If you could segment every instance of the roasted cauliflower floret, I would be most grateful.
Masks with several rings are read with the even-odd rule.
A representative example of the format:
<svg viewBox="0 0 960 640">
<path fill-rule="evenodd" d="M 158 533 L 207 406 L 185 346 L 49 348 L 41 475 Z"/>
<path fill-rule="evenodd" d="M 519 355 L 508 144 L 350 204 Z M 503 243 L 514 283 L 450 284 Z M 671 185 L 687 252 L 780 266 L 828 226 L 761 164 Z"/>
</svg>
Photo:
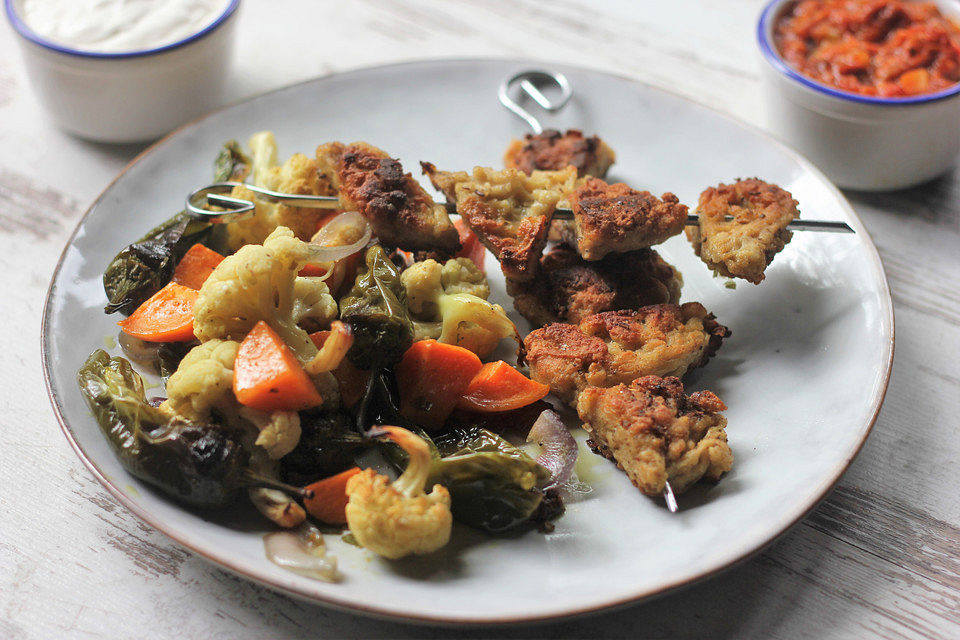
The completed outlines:
<svg viewBox="0 0 960 640">
<path fill-rule="evenodd" d="M 276 145 L 272 132 L 261 132 L 254 135 L 249 142 L 253 156 L 252 181 L 257 186 L 289 194 L 336 196 L 337 192 L 330 177 L 322 170 L 319 162 L 302 154 L 295 154 L 280 166 L 277 162 Z M 226 245 L 234 252 L 246 244 L 259 244 L 279 226 L 286 226 L 299 238 L 307 240 L 316 232 L 320 220 L 330 213 L 326 210 L 291 206 L 258 200 L 251 190 L 241 185 L 232 189 L 231 196 L 255 202 L 254 216 L 225 226 L 224 231 Z"/>
<path fill-rule="evenodd" d="M 257 428 L 258 434 L 255 444 L 263 447 L 271 459 L 277 459 L 293 450 L 299 441 L 301 433 L 299 415 L 292 411 L 259 411 L 239 404 L 233 392 L 234 364 L 240 345 L 237 341 L 213 339 L 194 347 L 183 359 L 175 372 L 169 378 L 166 390 L 168 397 L 161 406 L 161 411 L 181 416 L 190 421 L 203 421 L 209 419 L 212 411 L 216 410 L 233 426 L 243 428 L 250 424 Z"/>
<path fill-rule="evenodd" d="M 166 389 L 167 398 L 161 406 L 162 410 L 182 416 L 193 421 L 199 421 L 209 417 L 211 410 L 216 408 L 222 411 L 234 411 L 237 405 L 232 389 L 234 373 L 233 367 L 240 343 L 230 340 L 213 339 L 195 347 L 181 360 L 177 370 L 169 378 Z"/>
<path fill-rule="evenodd" d="M 431 469 L 431 454 L 426 442 L 411 432 L 397 427 L 382 427 L 384 434 L 405 450 L 410 458 L 402 475 L 395 482 L 369 468 L 355 475 L 347 482 L 346 491 L 349 499 L 346 509 L 347 522 L 351 532 L 360 545 L 386 558 L 395 559 L 409 555 L 430 553 L 446 545 L 450 537 L 452 522 L 449 491 L 441 485 L 434 485 L 430 493 L 423 492 Z"/>
<path fill-rule="evenodd" d="M 462 346 L 483 357 L 489 354 L 504 337 L 517 337 L 517 331 L 501 306 L 488 303 L 489 287 L 485 277 L 468 258 L 449 259 L 443 266 L 431 259 L 414 263 L 400 275 L 411 314 L 419 321 L 415 323 L 415 339 L 434 338 L 441 342 Z"/>
<path fill-rule="evenodd" d="M 337 316 L 337 306 L 321 279 L 297 277 L 297 273 L 320 248 L 300 240 L 287 227 L 277 227 L 261 245 L 247 245 L 221 262 L 202 286 L 194 308 L 194 333 L 203 342 L 217 338 L 242 340 L 258 321 L 263 320 L 280 336 L 306 366 L 317 355 L 317 349 L 299 322 L 309 319 L 312 326 L 327 326 Z"/>
<path fill-rule="evenodd" d="M 435 319 L 439 312 L 436 302 L 438 295 L 465 293 L 484 299 L 489 297 L 490 290 L 485 276 L 469 258 L 457 258 L 446 261 L 442 266 L 437 260 L 430 259 L 415 263 L 402 272 L 401 279 L 407 298 L 407 305 L 413 315 L 420 319 Z"/>
</svg>

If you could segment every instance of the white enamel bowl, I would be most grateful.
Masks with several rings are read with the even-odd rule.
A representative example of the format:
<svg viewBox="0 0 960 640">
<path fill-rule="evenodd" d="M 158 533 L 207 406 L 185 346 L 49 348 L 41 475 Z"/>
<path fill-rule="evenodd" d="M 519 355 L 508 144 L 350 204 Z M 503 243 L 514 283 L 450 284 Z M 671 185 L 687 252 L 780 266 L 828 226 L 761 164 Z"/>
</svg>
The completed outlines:
<svg viewBox="0 0 960 640">
<path fill-rule="evenodd" d="M 580 474 L 595 490 L 584 500 L 571 504 L 551 534 L 490 537 L 458 527 L 448 548 L 433 556 L 390 563 L 328 535 L 345 577 L 339 585 L 322 583 L 286 572 L 265 560 L 261 537 L 270 527 L 244 508 L 211 515 L 184 510 L 123 472 L 76 389 L 75 373 L 86 357 L 116 333 L 115 318 L 103 315 L 102 269 L 116 251 L 180 208 L 186 193 L 211 180 L 211 162 L 222 142 L 269 127 L 275 131 L 282 155 L 312 151 L 320 141 L 365 139 L 397 155 L 409 170 L 425 159 L 442 168 L 465 169 L 477 164 L 498 165 L 508 140 L 525 132 L 520 121 L 497 104 L 496 89 L 502 79 L 527 66 L 518 61 L 431 61 L 370 69 L 322 78 L 258 97 L 190 124 L 145 152 L 114 181 L 91 208 L 67 246 L 52 283 L 44 315 L 43 350 L 47 381 L 64 432 L 91 471 L 125 507 L 187 548 L 236 573 L 306 599 L 366 613 L 419 620 L 486 623 L 563 617 L 639 600 L 709 576 L 753 554 L 801 519 L 830 489 L 859 450 L 879 410 L 889 373 L 893 333 L 891 302 L 880 263 L 863 225 L 837 190 L 806 161 L 757 130 L 661 90 L 602 73 L 562 66 L 576 91 L 573 100 L 551 124 L 600 133 L 618 152 L 611 178 L 659 193 L 670 190 L 690 204 L 707 185 L 759 173 L 793 192 L 807 217 L 844 220 L 858 230 L 856 235 L 799 233 L 776 259 L 760 287 L 742 283 L 733 291 L 712 276 L 681 237 L 662 245 L 662 255 L 684 273 L 684 301 L 699 300 L 734 332 L 717 357 L 688 380 L 688 390 L 711 388 L 728 404 L 729 436 L 736 460 L 733 472 L 716 486 L 701 486 L 681 498 L 679 515 L 640 494 L 613 465 L 584 449 Z M 494 300 L 512 309 L 492 256 L 487 256 Z"/>
<path fill-rule="evenodd" d="M 39 100 L 57 124 L 70 133 L 99 142 L 136 142 L 156 139 L 189 120 L 208 111 L 217 104 L 232 61 L 233 34 L 239 0 L 230 0 L 221 15 L 205 28 L 180 41 L 153 49 L 124 53 L 100 53 L 83 51 L 59 45 L 36 34 L 21 19 L 22 0 L 4 0 L 8 18 L 18 36 L 23 61 L 31 84 Z"/>
<path fill-rule="evenodd" d="M 902 98 L 883 98 L 858 95 L 836 89 L 807 78 L 787 65 L 777 51 L 773 41 L 775 22 L 794 3 L 790 0 L 774 0 L 766 6 L 759 19 L 757 30 L 768 129 L 810 160 L 840 187 L 871 191 L 885 191 L 909 187 L 929 180 L 947 171 L 955 162 L 960 151 L 960 84 L 938 93 Z M 960 4 L 955 0 L 939 0 L 938 4 L 945 15 L 960 19 Z"/>
</svg>

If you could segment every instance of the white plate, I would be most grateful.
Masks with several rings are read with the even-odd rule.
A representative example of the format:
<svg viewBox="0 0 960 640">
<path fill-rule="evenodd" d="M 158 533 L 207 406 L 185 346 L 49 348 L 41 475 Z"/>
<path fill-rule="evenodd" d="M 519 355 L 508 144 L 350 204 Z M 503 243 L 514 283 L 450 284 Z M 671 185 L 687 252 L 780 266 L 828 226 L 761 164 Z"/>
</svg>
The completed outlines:
<svg viewBox="0 0 960 640">
<path fill-rule="evenodd" d="M 257 97 L 188 125 L 146 151 L 109 186 L 83 219 L 66 249 L 51 285 L 44 316 L 43 345 L 47 380 L 57 415 L 76 452 L 107 489 L 140 518 L 191 550 L 243 576 L 311 600 L 367 613 L 448 622 L 502 622 L 565 616 L 637 600 L 707 577 L 754 553 L 795 523 L 825 495 L 858 452 L 876 417 L 887 384 L 893 349 L 892 306 L 879 258 L 863 226 L 841 195 L 807 162 L 757 130 L 661 90 L 602 73 L 563 66 L 575 90 L 574 100 L 550 124 L 600 133 L 619 154 L 610 176 L 656 193 L 671 190 L 691 205 L 705 186 L 757 174 L 792 191 L 806 217 L 846 220 L 858 235 L 800 233 L 776 259 L 760 287 L 740 282 L 734 291 L 710 275 L 681 237 L 670 240 L 660 252 L 684 274 L 683 301 L 701 300 L 733 333 L 714 360 L 688 380 L 688 389 L 712 389 L 728 404 L 729 436 L 736 460 L 732 473 L 715 487 L 700 486 L 681 499 L 682 512 L 672 516 L 662 505 L 641 495 L 611 464 L 586 452 L 584 474 L 595 489 L 588 499 L 570 505 L 552 533 L 496 538 L 458 528 L 450 547 L 434 556 L 389 563 L 328 535 L 345 580 L 331 585 L 290 574 L 266 561 L 260 537 L 267 528 L 244 510 L 215 517 L 184 510 L 125 473 L 92 420 L 75 383 L 75 373 L 87 355 L 116 333 L 115 318 L 102 314 L 101 272 L 118 249 L 182 207 L 184 194 L 210 180 L 213 158 L 222 142 L 268 128 L 275 131 L 282 155 L 311 151 L 320 142 L 366 140 L 399 156 L 409 171 L 426 159 L 442 168 L 461 169 L 477 164 L 499 166 L 507 139 L 526 133 L 523 123 L 496 103 L 496 87 L 505 76 L 529 65 L 512 61 L 442 61 L 375 68 L 323 78 Z M 494 298 L 511 309 L 501 278 L 492 278 Z"/>
</svg>

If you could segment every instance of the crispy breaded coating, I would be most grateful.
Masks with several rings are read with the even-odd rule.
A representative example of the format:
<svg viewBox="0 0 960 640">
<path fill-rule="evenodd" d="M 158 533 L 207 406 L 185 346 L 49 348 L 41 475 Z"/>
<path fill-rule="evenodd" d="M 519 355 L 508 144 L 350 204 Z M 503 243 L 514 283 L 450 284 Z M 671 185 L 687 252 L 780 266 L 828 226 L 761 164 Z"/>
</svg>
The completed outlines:
<svg viewBox="0 0 960 640">
<path fill-rule="evenodd" d="M 646 191 L 637 191 L 622 183 L 609 184 L 598 178 L 591 178 L 575 190 L 569 200 L 574 216 L 572 228 L 573 238 L 564 238 L 568 243 L 576 247 L 581 256 L 588 260 L 599 260 L 609 253 L 620 253 L 652 246 L 660 243 L 682 231 L 686 222 L 688 210 L 673 193 L 665 193 L 659 198 Z"/>
<path fill-rule="evenodd" d="M 618 309 L 630 309 L 652 304 L 679 302 L 683 276 L 651 249 L 643 249 L 623 254 L 611 255 L 599 261 L 586 262 L 570 247 L 558 245 L 542 257 L 538 273 L 532 281 L 524 282 L 507 279 L 507 291 L 514 299 L 515 307 L 535 328 L 553 322 L 578 322 L 591 314 Z"/>
<path fill-rule="evenodd" d="M 254 213 L 251 217 L 223 226 L 225 243 L 232 252 L 248 244 L 261 244 L 279 226 L 290 228 L 298 238 L 308 241 L 317 230 L 320 221 L 330 213 L 326 210 L 270 203 L 257 197 L 249 188 L 242 184 L 232 188 L 231 196 L 256 203 Z M 317 161 L 302 154 L 293 154 L 284 164 L 268 168 L 264 173 L 262 186 L 268 189 L 290 194 L 336 196 L 336 187 Z"/>
<path fill-rule="evenodd" d="M 578 325 L 555 323 L 532 332 L 525 338 L 526 358 L 532 379 L 548 385 L 556 396 L 571 404 L 575 404 L 579 393 L 589 386 L 603 388 L 632 382 L 638 378 L 649 375 L 682 377 L 689 370 L 703 365 L 714 355 L 730 331 L 718 322 L 700 303 L 693 302 L 682 305 L 670 304 L 650 305 L 639 309 L 604 312 L 586 317 Z"/>
<path fill-rule="evenodd" d="M 579 396 L 578 412 L 597 452 L 612 460 L 626 472 L 632 483 L 646 495 L 661 496 L 668 480 L 674 493 L 680 494 L 702 478 L 716 481 L 732 468 L 733 458 L 725 430 L 726 418 L 717 413 L 727 408 L 713 392 L 703 390 L 686 397 L 680 379 L 673 377 L 645 376 L 625 385 L 604 389 L 589 387 Z"/>
<path fill-rule="evenodd" d="M 443 204 L 436 203 L 417 181 L 408 173 L 404 173 L 400 163 L 383 151 L 364 142 L 356 142 L 349 145 L 335 142 L 317 147 L 317 160 L 335 178 L 343 210 L 356 210 L 369 220 L 375 234 L 382 243 L 409 251 L 432 250 L 451 256 L 460 248 L 459 235 L 452 223 Z"/>
<path fill-rule="evenodd" d="M 711 269 L 723 276 L 742 278 L 758 285 L 763 279 L 765 269 L 790 240 L 792 236 L 786 225 L 799 216 L 798 203 L 787 190 L 755 178 L 739 180 L 731 185 L 722 184 L 707 189 L 700 195 L 698 207 L 699 225 L 686 227 L 686 234 L 696 253 Z M 733 216 L 733 220 L 724 220 L 727 215 Z"/>
<path fill-rule="evenodd" d="M 482 243 L 496 256 L 506 277 L 521 281 L 533 279 L 546 242 L 550 221 L 559 201 L 573 191 L 576 175 L 575 169 L 569 166 L 559 171 L 535 171 L 529 176 L 516 169 L 496 170 L 484 167 L 476 167 L 471 175 L 464 172 L 440 172 L 430 163 L 421 163 L 423 169 L 437 189 L 444 193 L 450 201 L 456 203 L 457 211 Z"/>
<path fill-rule="evenodd" d="M 509 144 L 504 156 L 504 167 L 518 169 L 529 175 L 536 170 L 559 170 L 569 166 L 574 166 L 579 177 L 590 176 L 603 177 L 615 160 L 615 154 L 611 148 L 597 136 L 585 137 L 580 130 L 570 129 L 562 134 L 556 130 L 548 129 L 539 134 L 527 134 L 523 140 L 513 139 Z"/>
<path fill-rule="evenodd" d="M 529 174 L 535 170 L 557 170 L 569 165 L 576 167 L 578 178 L 578 185 L 589 176 L 603 178 L 615 159 L 615 154 L 611 148 L 597 136 L 585 137 L 580 130 L 572 129 L 563 134 L 555 130 L 547 130 L 538 135 L 527 134 L 523 140 L 513 139 L 509 144 L 504 156 L 504 165 L 508 168 L 515 168 Z M 574 222 L 567 220 L 552 220 L 547 239 L 559 243 L 565 234 L 574 237 Z M 569 208 L 568 203 L 560 203 L 561 208 Z"/>
</svg>

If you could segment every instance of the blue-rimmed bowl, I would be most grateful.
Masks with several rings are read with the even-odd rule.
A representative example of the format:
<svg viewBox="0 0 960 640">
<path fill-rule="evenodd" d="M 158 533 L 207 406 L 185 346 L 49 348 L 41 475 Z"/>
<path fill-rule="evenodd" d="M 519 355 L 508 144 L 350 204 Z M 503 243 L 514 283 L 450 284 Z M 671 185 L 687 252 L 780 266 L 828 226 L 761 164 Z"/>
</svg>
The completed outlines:
<svg viewBox="0 0 960 640">
<path fill-rule="evenodd" d="M 757 37 L 762 59 L 762 75 L 768 128 L 812 161 L 839 186 L 861 190 L 880 191 L 904 188 L 930 180 L 952 167 L 960 151 L 960 84 L 940 92 L 902 98 L 885 98 L 865 96 L 839 90 L 806 77 L 788 65 L 779 54 L 773 36 L 776 21 L 795 4 L 793 0 L 774 0 L 765 7 L 758 22 Z M 960 18 L 960 2 L 940 1 L 938 5 L 943 14 L 954 19 Z"/>
<path fill-rule="evenodd" d="M 138 142 L 157 138 L 217 105 L 231 63 L 233 34 L 239 0 L 229 0 L 221 14 L 210 24 L 184 39 L 161 47 L 121 53 L 102 53 L 75 49 L 52 42 L 35 33 L 22 19 L 22 0 L 4 0 L 7 16 L 18 37 L 25 66 L 32 85 L 40 101 L 59 125 L 67 131 L 88 139 L 106 142 Z"/>
</svg>

